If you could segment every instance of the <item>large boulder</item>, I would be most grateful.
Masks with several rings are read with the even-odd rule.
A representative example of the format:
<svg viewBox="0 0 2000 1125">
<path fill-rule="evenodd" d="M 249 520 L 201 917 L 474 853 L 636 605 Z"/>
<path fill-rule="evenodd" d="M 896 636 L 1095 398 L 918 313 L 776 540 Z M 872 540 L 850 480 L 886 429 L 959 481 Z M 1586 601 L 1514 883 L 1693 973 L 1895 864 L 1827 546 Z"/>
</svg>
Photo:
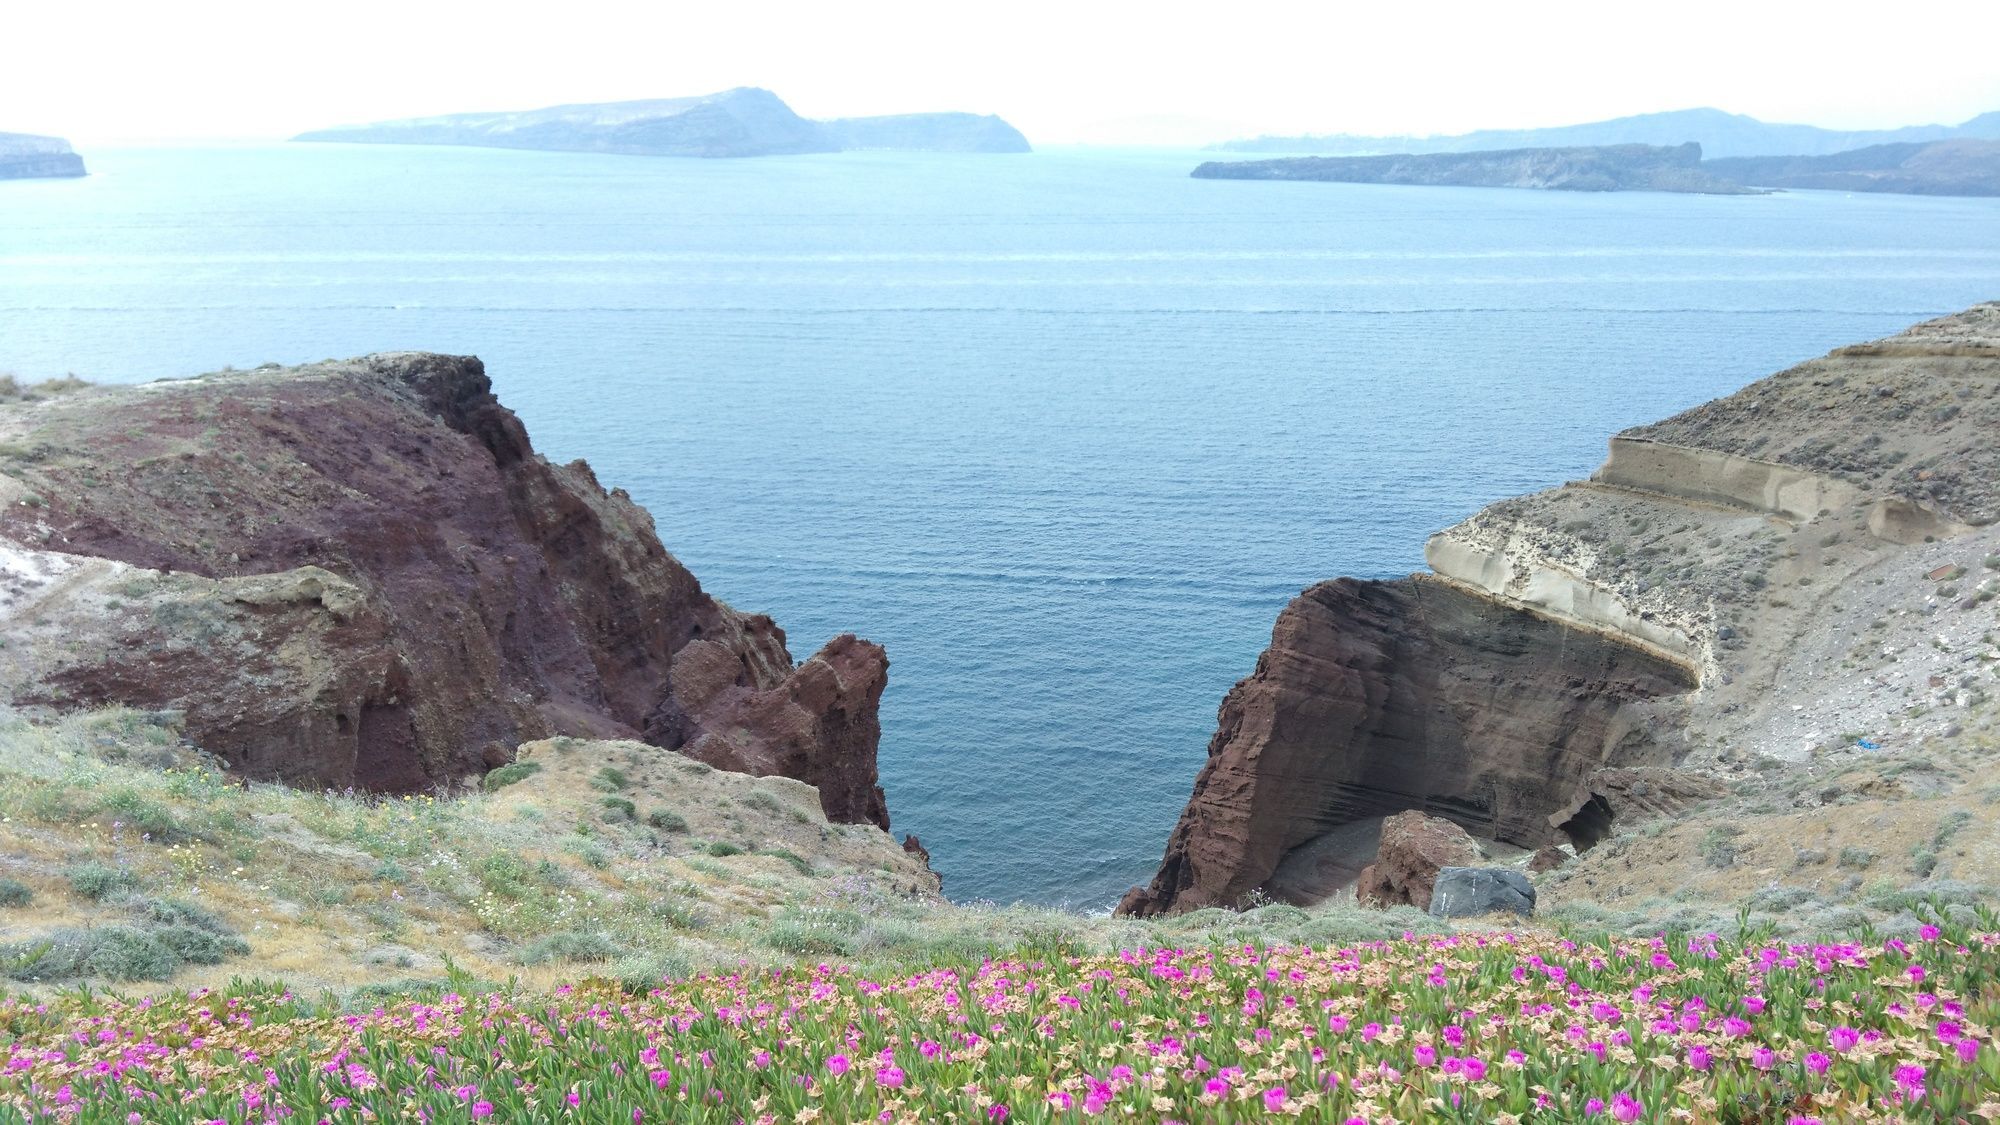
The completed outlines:
<svg viewBox="0 0 2000 1125">
<path fill-rule="evenodd" d="M 1474 864 L 1482 857 L 1478 845 L 1464 829 L 1448 820 L 1412 809 L 1384 819 L 1376 862 L 1363 869 L 1355 887 L 1361 904 L 1382 907 L 1410 905 L 1425 909 L 1432 900 L 1434 882 L 1442 868 Z"/>
<path fill-rule="evenodd" d="M 1448 867 L 1438 872 L 1432 897 L 1428 905 L 1430 914 L 1439 918 L 1473 917 L 1510 911 L 1523 917 L 1533 917 L 1537 895 L 1534 886 L 1521 872 L 1509 868 L 1491 867 Z"/>
</svg>

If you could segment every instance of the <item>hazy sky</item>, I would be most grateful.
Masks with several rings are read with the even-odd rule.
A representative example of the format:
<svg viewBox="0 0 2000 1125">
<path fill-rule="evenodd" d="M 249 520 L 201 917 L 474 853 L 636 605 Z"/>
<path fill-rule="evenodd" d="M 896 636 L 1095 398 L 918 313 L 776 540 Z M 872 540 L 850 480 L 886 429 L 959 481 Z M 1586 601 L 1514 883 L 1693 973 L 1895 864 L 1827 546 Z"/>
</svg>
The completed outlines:
<svg viewBox="0 0 2000 1125">
<path fill-rule="evenodd" d="M 1637 112 L 1711 105 L 1764 118 L 1850 128 L 1959 120 L 2000 106 L 2000 2 L 1973 0 L 1860 5 L 1696 0 L 1674 4 L 1483 2 L 1095 2 L 1091 0 L 734 2 L 336 0 L 325 4 L 274 0 L 15 0 L 0 13 L 0 130 L 55 133 L 79 142 L 278 137 L 320 126 L 413 115 L 704 93 L 737 85 L 768 86 L 808 117 L 954 109 L 1003 114 L 1036 142 L 1191 143 L 1261 132 L 1428 132 L 1567 123 Z"/>
</svg>

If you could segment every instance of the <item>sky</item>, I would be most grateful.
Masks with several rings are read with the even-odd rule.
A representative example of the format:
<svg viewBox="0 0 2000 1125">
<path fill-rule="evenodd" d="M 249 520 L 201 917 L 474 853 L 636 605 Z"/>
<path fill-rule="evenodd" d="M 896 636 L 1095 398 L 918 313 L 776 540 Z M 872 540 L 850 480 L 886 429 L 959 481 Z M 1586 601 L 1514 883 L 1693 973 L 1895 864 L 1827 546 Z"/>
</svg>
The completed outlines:
<svg viewBox="0 0 2000 1125">
<path fill-rule="evenodd" d="M 1039 144 L 1192 144 L 1268 132 L 1436 133 L 1568 123 L 1705 104 L 1770 120 L 1856 129 L 1959 120 L 2000 107 L 2000 2 L 1911 0 L 1897 5 L 1690 0 L 1671 6 L 1590 2 L 1321 2 L 1060 0 L 882 2 L 777 0 L 485 2 L 379 0 L 297 3 L 275 0 L 16 0 L 0 18 L 0 130 L 60 134 L 80 145 L 281 138 L 310 128 L 407 116 L 707 93 L 739 85 L 766 86 L 811 118 L 949 109 L 1001 114 Z"/>
</svg>

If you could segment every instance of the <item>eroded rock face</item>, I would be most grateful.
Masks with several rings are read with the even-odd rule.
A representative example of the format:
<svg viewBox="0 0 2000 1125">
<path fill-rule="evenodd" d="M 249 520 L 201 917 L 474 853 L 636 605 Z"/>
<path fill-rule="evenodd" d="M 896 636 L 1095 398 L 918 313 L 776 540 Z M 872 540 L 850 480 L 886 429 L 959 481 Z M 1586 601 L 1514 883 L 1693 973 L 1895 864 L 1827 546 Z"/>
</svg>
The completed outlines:
<svg viewBox="0 0 2000 1125">
<path fill-rule="evenodd" d="M 1469 866 L 1482 858 L 1478 845 L 1464 829 L 1448 820 L 1411 810 L 1384 819 L 1381 832 L 1381 844 L 1375 862 L 1363 869 L 1356 883 L 1357 900 L 1363 905 L 1383 907 L 1409 905 L 1428 910 L 1435 882 L 1441 868 Z"/>
<path fill-rule="evenodd" d="M 1232 904 L 1266 883 L 1288 852 L 1353 822 L 1412 809 L 1449 818 L 1474 834 L 1531 847 L 1558 839 L 1547 818 L 1591 772 L 1605 765 L 1666 760 L 1672 751 L 1657 744 L 1657 704 L 1691 688 L 1686 669 L 1649 653 L 1426 578 L 1384 582 L 1341 579 L 1312 587 L 1285 608 L 1255 672 L 1225 697 L 1207 760 L 1152 886 L 1127 895 L 1120 910 L 1140 915 Z"/>
<path fill-rule="evenodd" d="M 844 635 L 798 666 L 770 618 L 738 612 L 710 597 L 658 541 L 651 517 L 621 490 L 605 491 L 582 461 L 559 467 L 536 455 L 518 418 L 499 403 L 477 358 L 408 353 L 135 387 L 90 390 L 5 411 L 0 431 L 20 454 L 0 465 L 3 592 L 0 596 L 0 686 L 19 702 L 184 709 L 190 736 L 247 776 L 304 785 L 403 791 L 456 780 L 506 760 L 519 743 L 558 734 L 645 738 L 731 770 L 793 777 L 818 787 L 829 819 L 888 825 L 875 759 L 887 659 L 880 646 Z"/>
<path fill-rule="evenodd" d="M 1538 895 L 1531 881 L 1518 870 L 1496 867 L 1450 867 L 1439 872 L 1432 897 L 1427 907 L 1430 914 L 1438 918 L 1476 917 L 1497 913 L 1513 913 L 1525 918 L 1533 915 Z"/>
</svg>

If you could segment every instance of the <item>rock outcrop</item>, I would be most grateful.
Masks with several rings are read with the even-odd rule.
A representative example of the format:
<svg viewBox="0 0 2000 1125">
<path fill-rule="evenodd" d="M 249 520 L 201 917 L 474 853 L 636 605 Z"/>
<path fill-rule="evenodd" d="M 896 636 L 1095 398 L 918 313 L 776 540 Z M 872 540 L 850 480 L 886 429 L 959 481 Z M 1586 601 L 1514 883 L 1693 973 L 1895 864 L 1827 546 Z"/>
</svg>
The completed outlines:
<svg viewBox="0 0 2000 1125">
<path fill-rule="evenodd" d="M 72 178 L 87 175 L 82 158 L 74 153 L 67 141 L 56 137 L 0 132 L 0 180 L 31 178 Z"/>
<path fill-rule="evenodd" d="M 1381 825 L 1381 841 L 1376 860 L 1361 872 L 1356 882 L 1357 900 L 1363 905 L 1381 907 L 1405 905 L 1428 910 L 1439 871 L 1474 864 L 1483 857 L 1476 841 L 1455 822 L 1411 810 L 1386 818 Z"/>
<path fill-rule="evenodd" d="M 1294 902 L 1314 902 L 1352 883 L 1357 843 L 1371 821 L 1410 808 L 1450 819 L 1476 836 L 1527 850 L 1564 842 L 1582 851 L 1634 820 L 1671 814 L 1714 795 L 1752 763 L 1797 763 L 1847 742 L 1845 731 L 1920 734 L 1978 696 L 1930 614 L 1955 604 L 1922 590 L 1925 573 L 1965 573 L 1964 560 L 2000 556 L 2000 303 L 1987 304 L 1809 362 L 1662 422 L 1621 433 L 1593 479 L 1498 503 L 1432 538 L 1425 553 L 1433 572 L 1385 582 L 1341 579 L 1311 587 L 1285 608 L 1255 672 L 1225 697 L 1208 756 L 1153 882 L 1128 894 L 1120 909 L 1142 915 L 1237 903 L 1253 890 Z M 1883 637 L 1916 631 L 1934 635 L 1926 651 L 1897 645 L 1876 661 Z M 1951 632 L 1981 635 L 1978 621 Z"/>
<path fill-rule="evenodd" d="M 1203 162 L 1191 173 L 1195 178 L 1311 181 L 1380 184 L 1525 188 L 1576 191 L 1657 191 L 1712 194 L 1744 194 L 1753 190 L 1737 182 L 1713 176 L 1703 170 L 1700 145 L 1689 143 L 1675 146 L 1629 145 L 1501 150 L 1485 152 L 1338 157 L 1307 156 L 1258 161 Z"/>
<path fill-rule="evenodd" d="M 998 117 L 959 113 L 926 113 L 815 121 L 801 117 L 770 90 L 743 87 L 696 97 L 566 105 L 524 111 L 454 114 L 315 130 L 293 137 L 297 141 L 464 146 L 684 157 L 743 157 L 837 152 L 853 149 L 960 152 L 1027 152 L 1030 148 L 1019 132 Z"/>
<path fill-rule="evenodd" d="M 887 659 L 879 646 L 845 635 L 796 665 L 775 622 L 719 603 L 659 543 L 651 517 L 621 490 L 605 490 L 582 461 L 556 466 L 535 453 L 520 420 L 496 400 L 477 358 L 407 353 L 127 387 L 88 389 L 0 408 L 0 687 L 15 702 L 66 708 L 112 703 L 185 713 L 188 734 L 247 778 L 397 793 L 454 782 L 508 761 L 519 743 L 555 735 L 643 739 L 726 769 L 794 778 L 816 786 L 829 819 L 888 825 L 875 759 Z"/>
</svg>

